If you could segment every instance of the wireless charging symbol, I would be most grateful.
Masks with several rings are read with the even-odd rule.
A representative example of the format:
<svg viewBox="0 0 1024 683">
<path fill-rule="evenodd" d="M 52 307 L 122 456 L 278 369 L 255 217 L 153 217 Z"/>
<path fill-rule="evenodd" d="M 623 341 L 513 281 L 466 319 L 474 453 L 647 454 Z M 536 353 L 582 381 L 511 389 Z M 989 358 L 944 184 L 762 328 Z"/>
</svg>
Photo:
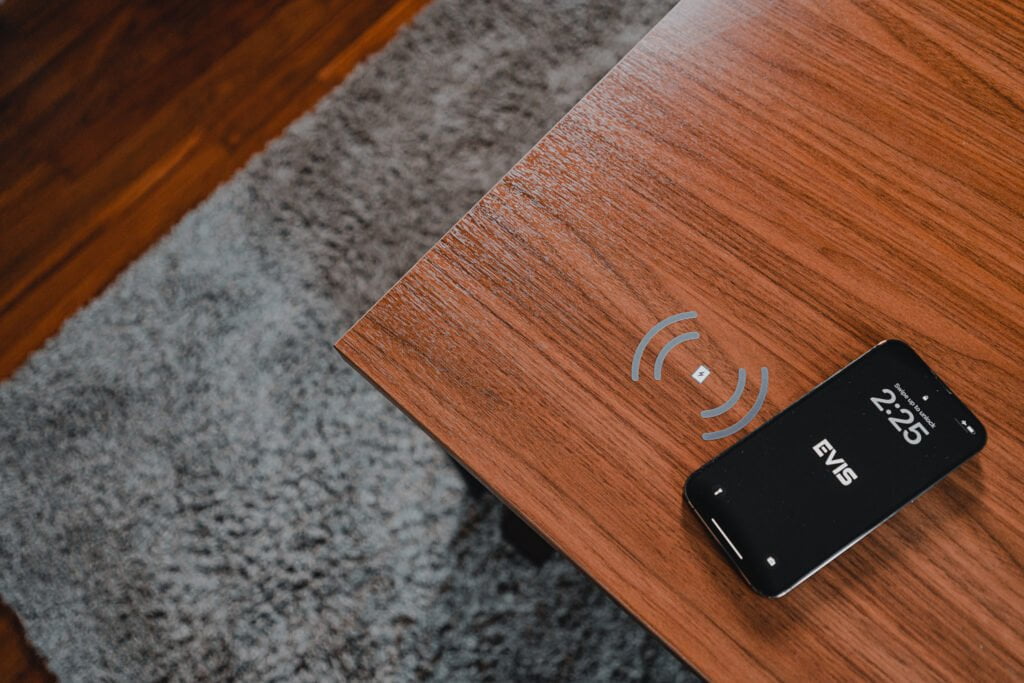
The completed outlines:
<svg viewBox="0 0 1024 683">
<path fill-rule="evenodd" d="M 753 405 L 741 418 L 731 425 L 723 429 L 702 433 L 702 439 L 709 441 L 728 437 L 743 429 L 752 422 L 765 402 L 769 383 L 768 367 L 760 367 L 760 385 Z M 696 318 L 697 311 L 689 311 L 670 316 L 655 324 L 642 338 L 636 348 L 632 359 L 631 377 L 634 382 L 639 381 L 641 360 L 646 349 L 657 334 L 675 323 Z M 717 407 L 701 411 L 701 417 L 705 419 L 715 418 L 728 412 L 739 402 L 745 391 L 747 379 L 746 369 L 740 368 L 737 374 L 737 381 L 732 395 L 723 403 Z M 653 374 L 655 381 L 661 381 L 664 365 L 670 351 L 681 344 L 699 339 L 699 332 L 689 331 L 675 336 L 662 347 L 655 359 Z M 710 374 L 710 370 L 702 364 L 691 376 L 701 385 Z"/>
<path fill-rule="evenodd" d="M 703 440 L 716 440 L 730 436 L 742 429 L 752 422 L 763 405 L 767 395 L 769 376 L 768 367 L 761 367 L 760 372 L 760 386 L 753 405 L 738 421 L 726 428 L 702 434 Z M 719 416 L 730 410 L 737 404 L 744 392 L 746 381 L 746 369 L 739 368 L 736 386 L 733 393 L 728 400 L 718 407 L 701 411 L 701 417 L 707 419 Z"/>
</svg>

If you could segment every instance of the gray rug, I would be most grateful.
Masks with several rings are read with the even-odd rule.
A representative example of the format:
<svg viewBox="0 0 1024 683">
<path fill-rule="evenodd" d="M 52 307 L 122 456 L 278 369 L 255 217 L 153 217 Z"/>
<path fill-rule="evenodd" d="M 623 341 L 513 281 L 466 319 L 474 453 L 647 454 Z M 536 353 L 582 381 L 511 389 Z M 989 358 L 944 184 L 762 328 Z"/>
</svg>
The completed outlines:
<svg viewBox="0 0 1024 683">
<path fill-rule="evenodd" d="M 65 680 L 398 680 L 677 679 L 689 675 L 681 664 L 563 557 L 536 569 L 502 544 L 494 499 L 472 500 L 443 452 L 344 363 L 330 345 L 671 6 L 671 0 L 524 1 L 438 0 L 394 41 L 184 220 L 0 387 L 0 594 L 19 612 L 33 641 Z"/>
</svg>

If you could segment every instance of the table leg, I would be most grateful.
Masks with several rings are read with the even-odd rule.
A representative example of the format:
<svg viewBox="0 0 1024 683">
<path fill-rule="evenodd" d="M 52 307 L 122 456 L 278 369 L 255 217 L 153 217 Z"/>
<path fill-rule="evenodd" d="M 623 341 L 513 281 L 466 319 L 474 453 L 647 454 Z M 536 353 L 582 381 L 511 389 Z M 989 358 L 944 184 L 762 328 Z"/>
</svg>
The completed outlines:
<svg viewBox="0 0 1024 683">
<path fill-rule="evenodd" d="M 501 525 L 502 538 L 508 543 L 521 555 L 537 566 L 541 566 L 554 552 L 553 547 L 549 544 L 534 530 L 507 507 L 503 506 Z M 465 484 L 467 492 L 473 499 L 479 499 L 490 491 L 454 458 L 449 455 Z"/>
<path fill-rule="evenodd" d="M 538 567 L 544 564 L 554 553 L 554 548 L 531 527 L 522 520 L 510 509 L 505 507 L 502 512 L 501 528 L 503 539 L 515 548 L 517 552 Z"/>
</svg>

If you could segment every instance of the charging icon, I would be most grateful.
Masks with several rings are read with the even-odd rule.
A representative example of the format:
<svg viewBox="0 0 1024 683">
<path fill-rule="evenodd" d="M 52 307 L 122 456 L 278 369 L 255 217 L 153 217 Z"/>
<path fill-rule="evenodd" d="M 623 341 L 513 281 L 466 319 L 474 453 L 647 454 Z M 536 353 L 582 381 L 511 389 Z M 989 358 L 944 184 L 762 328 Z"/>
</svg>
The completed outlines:
<svg viewBox="0 0 1024 683">
<path fill-rule="evenodd" d="M 743 429 L 753 421 L 766 400 L 769 381 L 768 367 L 761 367 L 759 375 L 759 388 L 753 404 L 749 410 L 734 423 L 725 428 L 702 433 L 702 439 L 708 441 L 721 439 L 732 435 Z M 631 379 L 635 382 L 640 381 L 640 370 L 643 354 L 658 333 L 681 321 L 694 319 L 698 315 L 696 311 L 689 311 L 666 317 L 650 328 L 637 345 L 632 359 L 631 370 Z M 733 408 L 743 396 L 747 381 L 747 370 L 740 367 L 733 393 L 725 402 L 716 407 L 700 411 L 703 419 L 711 419 L 724 414 Z M 699 339 L 701 334 L 696 331 L 688 331 L 676 335 L 663 346 L 656 356 L 653 371 L 654 380 L 658 381 L 662 380 L 664 366 L 669 352 L 681 344 Z M 701 386 L 711 373 L 711 369 L 702 364 L 690 376 Z"/>
<path fill-rule="evenodd" d="M 712 371 L 702 364 L 693 372 L 691 376 L 698 384 L 703 384 Z"/>
</svg>

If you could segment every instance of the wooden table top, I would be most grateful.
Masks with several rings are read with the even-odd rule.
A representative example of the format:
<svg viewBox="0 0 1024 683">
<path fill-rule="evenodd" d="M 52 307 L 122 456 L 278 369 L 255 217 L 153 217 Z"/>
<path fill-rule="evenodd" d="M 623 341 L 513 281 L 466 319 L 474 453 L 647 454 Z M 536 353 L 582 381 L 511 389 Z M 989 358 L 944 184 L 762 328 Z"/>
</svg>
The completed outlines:
<svg viewBox="0 0 1024 683">
<path fill-rule="evenodd" d="M 337 345 L 341 353 L 503 499 L 697 670 L 710 677 L 881 676 L 1004 678 L 1024 675 L 1024 418 L 1024 333 L 1024 8 L 1018 3 L 898 1 L 857 2 L 684 0 L 433 248 Z M 758 597 L 745 585 L 681 498 L 687 475 L 875 343 L 891 336 L 909 341 L 980 417 L 990 433 L 984 452 L 780 601 Z M 725 440 L 703 441 L 700 433 L 729 424 L 755 400 L 750 390 L 731 415 L 706 421 L 698 413 L 727 399 L 740 366 L 750 369 L 753 387 L 762 364 L 772 371 L 765 407 L 749 429 Z M 700 314 L 656 336 L 655 349 L 683 330 L 699 330 L 701 339 L 671 351 L 660 382 L 651 377 L 655 353 L 644 355 L 639 383 L 629 377 L 634 348 L 654 322 L 690 309 Z M 699 363 L 713 370 L 703 386 L 688 377 Z"/>
</svg>

